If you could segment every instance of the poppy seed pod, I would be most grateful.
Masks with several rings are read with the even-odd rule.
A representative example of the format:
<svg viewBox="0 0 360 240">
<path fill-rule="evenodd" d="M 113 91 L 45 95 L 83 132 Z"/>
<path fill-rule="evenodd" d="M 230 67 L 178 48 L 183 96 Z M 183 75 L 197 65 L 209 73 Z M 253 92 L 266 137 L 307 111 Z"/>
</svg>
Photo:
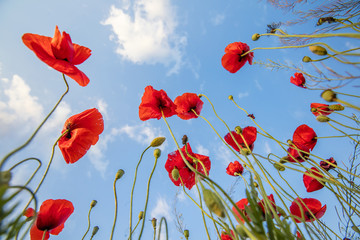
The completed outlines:
<svg viewBox="0 0 360 240">
<path fill-rule="evenodd" d="M 161 146 L 163 142 L 164 142 L 166 138 L 164 137 L 156 137 L 155 140 L 154 138 L 150 144 L 151 147 L 157 147 Z"/>
<path fill-rule="evenodd" d="M 315 54 L 318 55 L 322 56 L 327 55 L 327 51 L 324 47 L 318 46 L 309 46 L 310 51 Z"/>
<path fill-rule="evenodd" d="M 260 34 L 256 33 L 252 35 L 252 39 L 253 41 L 257 41 L 260 37 Z"/>
<path fill-rule="evenodd" d="M 144 216 L 144 212 L 142 211 L 140 211 L 138 216 L 139 220 L 143 219 Z"/>
<path fill-rule="evenodd" d="M 155 158 L 159 158 L 161 155 L 161 150 L 157 148 L 154 150 L 154 156 Z"/>
<path fill-rule="evenodd" d="M 250 150 L 246 148 L 241 148 L 240 150 L 240 154 L 244 156 L 250 155 L 251 154 L 251 150 Z"/>
<path fill-rule="evenodd" d="M 184 135 L 182 138 L 182 144 L 184 145 L 188 142 L 188 138 L 187 135 Z"/>
<path fill-rule="evenodd" d="M 329 122 L 330 120 L 330 118 L 326 116 L 322 115 L 320 115 L 316 117 L 316 120 L 320 122 Z"/>
<path fill-rule="evenodd" d="M 90 206 L 92 208 L 96 206 L 97 202 L 96 200 L 92 200 Z"/>
<path fill-rule="evenodd" d="M 278 163 L 274 163 L 273 165 L 277 170 L 281 171 L 285 171 L 285 167 L 281 165 Z"/>
<path fill-rule="evenodd" d="M 178 180 L 180 176 L 179 172 L 177 168 L 174 168 L 171 173 L 173 179 L 176 181 Z"/>
<path fill-rule="evenodd" d="M 229 95 L 228 98 L 229 100 L 233 100 L 233 95 Z"/>
<path fill-rule="evenodd" d="M 334 105 L 330 105 L 327 107 L 331 110 L 337 111 L 341 111 L 344 110 L 344 106 L 343 106 L 339 104 L 332 104 Z"/>
<path fill-rule="evenodd" d="M 222 203 L 220 198 L 213 192 L 211 190 L 207 189 L 204 188 L 203 191 L 204 201 L 209 210 L 214 213 L 218 216 L 222 218 L 226 217 L 225 216 L 225 209 Z"/>
<path fill-rule="evenodd" d="M 330 102 L 334 102 L 336 99 L 336 94 L 330 89 L 328 89 L 324 91 L 321 94 L 321 96 L 325 101 Z"/>
<path fill-rule="evenodd" d="M 310 57 L 306 56 L 305 55 L 302 59 L 303 62 L 311 62 L 312 60 Z"/>
<path fill-rule="evenodd" d="M 124 175 L 125 171 L 121 169 L 119 169 L 116 174 L 115 179 L 118 180 Z"/>
</svg>

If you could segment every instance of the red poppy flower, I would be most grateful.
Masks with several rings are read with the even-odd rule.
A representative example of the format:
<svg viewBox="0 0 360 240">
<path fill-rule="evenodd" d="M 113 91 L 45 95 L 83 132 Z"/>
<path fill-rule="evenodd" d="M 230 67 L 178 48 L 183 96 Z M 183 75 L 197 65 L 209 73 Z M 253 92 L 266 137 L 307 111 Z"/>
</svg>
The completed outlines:
<svg viewBox="0 0 360 240">
<path fill-rule="evenodd" d="M 233 176 L 237 176 L 242 175 L 242 174 L 244 170 L 243 166 L 237 161 L 233 161 L 235 162 L 230 162 L 227 168 L 226 169 L 226 173 Z"/>
<path fill-rule="evenodd" d="M 196 181 L 195 177 L 195 173 L 187 167 L 178 150 L 168 154 L 168 158 L 165 164 L 165 168 L 168 172 L 171 180 L 176 186 L 183 185 L 189 189 L 189 190 L 195 185 Z M 189 155 L 197 159 L 202 162 L 205 168 L 208 175 L 211 167 L 211 163 L 208 156 L 201 155 L 199 154 L 193 153 L 189 143 L 186 144 Z M 186 154 L 185 145 L 181 149 L 181 150 L 188 162 L 196 169 L 201 173 L 206 174 L 201 163 L 197 164 Z M 180 177 L 176 181 L 172 175 L 172 170 L 177 169 Z"/>
<path fill-rule="evenodd" d="M 323 115 L 325 116 L 331 114 L 334 110 L 329 109 L 329 105 L 325 104 L 317 103 L 311 103 L 310 108 L 311 106 L 311 112 L 316 116 Z"/>
<path fill-rule="evenodd" d="M 30 233 L 31 240 L 41 240 L 43 236 L 45 230 L 47 231 L 45 236 L 45 240 L 49 239 L 50 234 L 57 235 L 61 232 L 64 227 L 65 222 L 73 212 L 74 210 L 73 204 L 70 201 L 62 199 L 52 200 L 54 199 L 49 199 L 43 202 L 37 215 L 36 220 L 31 228 Z"/>
<path fill-rule="evenodd" d="M 318 169 L 314 167 L 311 168 L 311 169 L 306 172 L 303 176 L 303 182 L 306 188 L 307 192 L 311 192 L 319 190 L 323 188 L 324 186 L 324 184 L 320 182 L 320 181 L 313 177 L 314 176 L 319 178 L 323 178 L 323 175 L 321 175 Z"/>
<path fill-rule="evenodd" d="M 229 231 L 231 232 L 231 236 L 227 233 L 223 231 L 221 235 L 221 240 L 233 240 L 234 236 L 235 238 L 233 230 Z"/>
<path fill-rule="evenodd" d="M 334 169 L 336 167 L 332 166 L 334 165 L 337 166 L 337 162 L 333 159 L 333 157 L 332 157 L 328 159 L 325 160 L 327 161 L 321 161 L 320 164 L 320 168 L 321 166 L 324 170 L 329 171 L 330 169 Z M 333 165 L 331 165 L 332 163 Z"/>
<path fill-rule="evenodd" d="M 290 207 L 290 211 L 292 215 L 296 216 L 295 220 L 297 223 L 301 222 L 300 218 L 301 219 L 306 222 L 311 222 L 322 217 L 325 214 L 326 210 L 326 205 L 322 206 L 320 201 L 316 199 L 312 198 L 302 198 L 304 199 L 296 198 L 292 203 Z M 315 218 L 311 215 L 314 214 Z"/>
<path fill-rule="evenodd" d="M 203 102 L 196 93 L 184 93 L 183 95 L 179 96 L 174 100 L 174 104 L 176 105 L 176 113 L 181 119 L 186 120 L 193 118 L 197 118 L 197 114 L 199 116 L 203 106 Z M 192 111 L 193 109 L 196 113 L 196 114 Z"/>
<path fill-rule="evenodd" d="M 296 73 L 295 72 L 294 77 L 290 77 L 290 82 L 297 86 L 302 88 L 306 88 L 305 83 L 306 82 L 304 77 L 302 73 Z"/>
<path fill-rule="evenodd" d="M 96 144 L 99 138 L 99 135 L 103 132 L 104 128 L 103 118 L 100 112 L 95 108 L 89 109 L 81 113 L 75 115 L 66 120 L 62 132 L 63 133 L 68 130 L 68 131 L 64 136 L 59 139 L 58 144 L 66 163 L 74 163 L 84 156 L 88 150 L 91 146 Z"/>
<path fill-rule="evenodd" d="M 245 206 L 248 206 L 248 202 L 247 198 L 244 198 L 237 202 L 236 204 L 243 214 L 247 217 L 250 222 L 251 220 L 248 216 L 245 209 Z M 245 221 L 241 216 L 240 214 L 234 206 L 232 209 L 234 213 L 234 214 L 238 216 L 242 223 L 246 222 Z M 275 201 L 272 194 L 266 197 L 268 198 L 274 208 L 276 209 Z M 265 215 L 265 213 L 264 200 L 262 200 L 257 204 L 261 207 L 263 214 L 264 217 Z"/>
<path fill-rule="evenodd" d="M 241 148 L 246 148 L 246 144 L 244 143 L 243 138 L 244 138 L 247 144 L 252 151 L 254 147 L 253 143 L 255 142 L 257 135 L 257 130 L 255 127 L 249 126 L 247 127 L 245 127 L 242 131 L 243 139 L 240 134 L 238 134 L 234 131 L 231 132 L 236 141 Z M 239 148 L 233 139 L 230 133 L 228 133 L 224 138 L 227 143 L 237 151 L 241 151 L 240 150 Z"/>
<path fill-rule="evenodd" d="M 34 209 L 33 208 L 30 208 L 26 209 L 23 215 L 27 217 L 29 219 L 33 218 L 34 217 L 36 213 Z"/>
<path fill-rule="evenodd" d="M 317 136 L 313 129 L 308 126 L 305 124 L 301 125 L 295 130 L 295 131 L 293 135 L 293 143 L 299 148 L 306 148 L 310 150 L 313 150 L 317 142 L 316 136 L 317 138 Z"/>
<path fill-rule="evenodd" d="M 230 44 L 225 48 L 225 53 L 222 58 L 221 60 L 222 62 L 222 66 L 227 70 L 232 73 L 236 73 L 238 70 L 244 66 L 247 61 L 250 65 L 252 65 L 252 60 L 254 56 L 254 53 L 252 52 L 249 53 L 244 56 L 240 56 L 250 50 L 249 46 L 245 43 L 239 42 L 235 42 Z"/>
<path fill-rule="evenodd" d="M 22 40 L 27 47 L 35 53 L 38 58 L 51 67 L 75 80 L 80 86 L 85 86 L 90 82 L 87 76 L 75 66 L 80 64 L 84 62 L 91 54 L 91 49 L 72 43 L 70 35 L 65 32 L 61 33 L 56 25 L 55 33 L 53 38 L 39 35 L 35 34 L 27 33 L 22 36 Z"/>
<path fill-rule="evenodd" d="M 161 89 L 160 91 L 156 90 L 151 86 L 147 86 L 141 100 L 141 104 L 139 106 L 139 114 L 140 120 L 145 121 L 154 118 L 160 119 L 162 116 L 161 109 L 163 112 L 165 117 L 170 117 L 176 114 L 176 106 L 173 102 L 167 95 L 165 91 Z"/>
</svg>

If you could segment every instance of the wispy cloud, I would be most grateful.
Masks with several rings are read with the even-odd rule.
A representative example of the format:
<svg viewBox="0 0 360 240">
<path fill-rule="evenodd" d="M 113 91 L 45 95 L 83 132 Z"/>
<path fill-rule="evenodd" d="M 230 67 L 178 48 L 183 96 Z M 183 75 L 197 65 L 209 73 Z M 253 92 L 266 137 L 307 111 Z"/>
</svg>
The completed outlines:
<svg viewBox="0 0 360 240">
<path fill-rule="evenodd" d="M 242 92 L 244 93 L 239 93 L 238 96 L 239 99 L 244 98 L 249 96 L 249 92 Z"/>
<path fill-rule="evenodd" d="M 110 13 L 108 17 L 102 24 L 111 26 L 113 33 L 111 37 L 117 44 L 116 52 L 125 59 L 138 64 L 155 64 L 159 63 L 166 66 L 173 65 L 167 74 L 179 73 L 178 72 L 182 64 L 183 50 L 187 43 L 187 39 L 185 35 L 178 34 L 176 30 L 178 23 L 175 9 L 171 4 L 170 0 L 137 0 L 133 1 L 123 1 L 121 6 L 118 8 L 112 5 L 110 9 Z"/>
<path fill-rule="evenodd" d="M 158 197 L 156 204 L 156 205 L 152 211 L 151 212 L 151 218 L 155 217 L 157 219 L 161 219 L 161 217 L 165 217 L 167 220 L 168 221 L 172 221 L 173 216 L 171 215 L 171 211 L 170 207 L 167 202 L 168 202 L 166 199 L 162 197 Z"/>
<path fill-rule="evenodd" d="M 272 151 L 272 150 L 268 142 L 265 142 L 264 146 L 264 150 L 266 154 L 270 154 Z"/>
<path fill-rule="evenodd" d="M 222 160 L 224 166 L 228 166 L 229 163 L 233 161 L 234 161 L 235 157 L 233 153 L 224 145 L 220 144 L 222 145 L 219 145 L 218 150 L 216 152 L 216 158 Z"/>
<path fill-rule="evenodd" d="M 218 26 L 220 25 L 224 22 L 225 18 L 225 14 L 216 14 L 211 18 L 211 22 L 214 26 Z"/>
<path fill-rule="evenodd" d="M 204 147 L 203 145 L 199 144 L 196 146 L 196 153 L 207 156 L 209 156 L 209 150 Z"/>
</svg>

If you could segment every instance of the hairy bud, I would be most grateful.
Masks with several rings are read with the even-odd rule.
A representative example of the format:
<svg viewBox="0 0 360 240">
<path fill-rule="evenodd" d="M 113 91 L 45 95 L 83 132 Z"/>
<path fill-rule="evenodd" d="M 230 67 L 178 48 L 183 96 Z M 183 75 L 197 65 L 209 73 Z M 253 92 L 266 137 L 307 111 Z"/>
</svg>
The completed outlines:
<svg viewBox="0 0 360 240">
<path fill-rule="evenodd" d="M 153 140 L 150 144 L 151 147 L 158 147 L 162 145 L 166 138 L 164 137 L 158 137 L 154 139 Z"/>
</svg>

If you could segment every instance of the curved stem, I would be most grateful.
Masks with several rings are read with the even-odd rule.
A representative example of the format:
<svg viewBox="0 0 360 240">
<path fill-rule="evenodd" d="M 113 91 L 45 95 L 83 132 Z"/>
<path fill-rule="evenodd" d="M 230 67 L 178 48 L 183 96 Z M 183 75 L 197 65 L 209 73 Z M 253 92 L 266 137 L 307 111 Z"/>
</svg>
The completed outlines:
<svg viewBox="0 0 360 240">
<path fill-rule="evenodd" d="M 132 214 L 133 196 L 134 190 L 136 182 L 138 169 L 141 162 L 144 154 L 151 146 L 148 146 L 142 153 L 140 157 L 139 161 L 135 169 L 135 174 L 132 188 L 131 192 L 130 207 L 130 212 L 129 229 L 129 238 L 127 238 L 131 240 L 132 234 Z"/>
<path fill-rule="evenodd" d="M 166 240 L 168 240 L 168 229 L 167 222 L 165 217 L 162 217 L 160 221 L 159 228 L 158 236 L 158 240 L 160 240 L 161 228 L 163 220 L 164 221 L 166 232 Z"/>
<path fill-rule="evenodd" d="M 117 196 L 116 187 L 116 183 L 118 179 L 116 177 L 113 183 L 114 198 L 115 200 L 115 208 L 114 213 L 115 211 L 114 218 L 111 234 L 110 236 L 110 240 L 114 239 L 113 238 L 113 236 L 114 232 L 117 219 L 118 205 Z"/>
<path fill-rule="evenodd" d="M 45 123 L 52 114 L 56 109 L 61 102 L 62 100 L 68 92 L 69 90 L 69 86 L 67 82 L 64 74 L 63 73 L 63 78 L 66 85 L 66 90 L 62 95 L 58 101 L 50 112 L 40 124 L 34 132 L 26 142 L 22 145 L 15 149 L 9 153 L 1 160 L 0 167 L 0 171 L 1 173 L 4 164 L 11 156 L 19 151 L 28 145 L 33 139 L 40 129 Z"/>
<path fill-rule="evenodd" d="M 94 206 L 90 206 L 90 208 L 88 214 L 88 226 L 86 231 L 82 238 L 82 240 L 83 240 L 89 231 L 90 227 L 90 214 L 93 207 Z"/>
<path fill-rule="evenodd" d="M 146 203 L 145 201 L 144 213 L 143 217 L 142 226 L 140 232 L 139 237 L 138 239 L 140 240 L 142 235 L 143 230 L 145 221 L 144 221 L 146 214 L 148 201 L 149 197 L 150 183 L 154 172 L 157 164 L 158 157 L 155 157 L 155 160 L 153 168 L 148 181 L 147 188 Z"/>
</svg>

